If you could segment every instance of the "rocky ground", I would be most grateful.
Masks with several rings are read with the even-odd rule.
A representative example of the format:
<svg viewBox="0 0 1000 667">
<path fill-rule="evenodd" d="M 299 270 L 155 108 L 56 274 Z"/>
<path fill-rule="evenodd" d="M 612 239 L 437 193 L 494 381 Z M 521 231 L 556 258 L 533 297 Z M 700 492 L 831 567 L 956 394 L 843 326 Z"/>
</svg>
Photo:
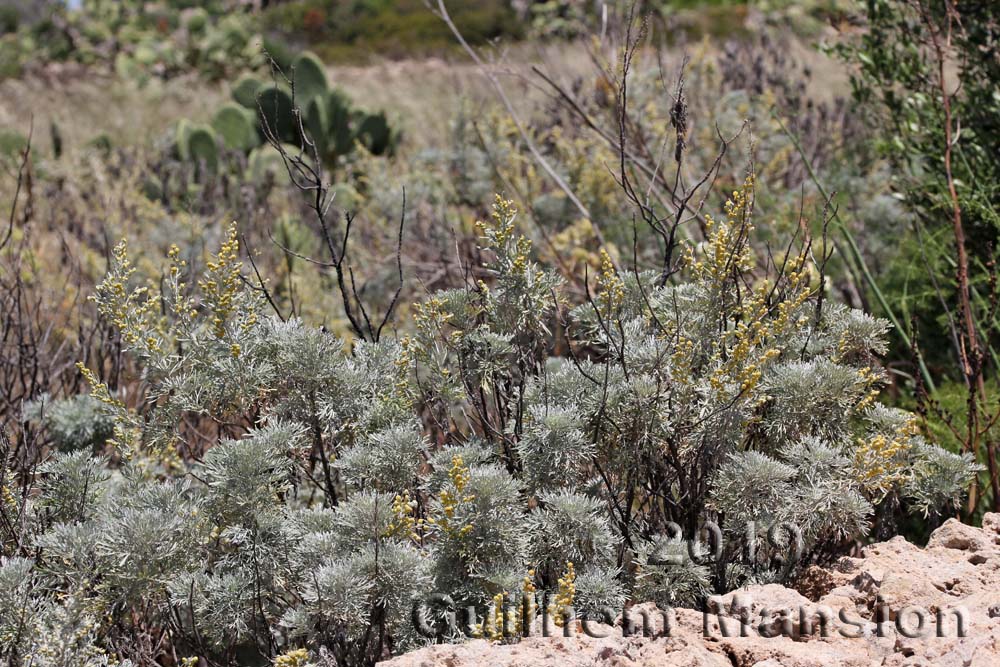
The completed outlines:
<svg viewBox="0 0 1000 667">
<path fill-rule="evenodd" d="M 457 645 L 435 645 L 382 663 L 385 667 L 473 666 L 576 667 L 831 667 L 835 666 L 936 667 L 1000 667 L 1000 514 L 987 514 L 980 529 L 950 520 L 935 532 L 924 550 L 899 537 L 865 548 L 860 558 L 844 558 L 828 569 L 814 568 L 804 577 L 800 592 L 777 585 L 749 587 L 712 600 L 711 614 L 677 608 L 665 616 L 651 605 L 633 606 L 626 621 L 638 624 L 641 610 L 651 614 L 652 637 L 623 636 L 621 617 L 614 626 L 590 625 L 589 637 L 578 624 L 574 637 L 528 637 L 516 644 L 492 644 L 480 639 Z"/>
</svg>

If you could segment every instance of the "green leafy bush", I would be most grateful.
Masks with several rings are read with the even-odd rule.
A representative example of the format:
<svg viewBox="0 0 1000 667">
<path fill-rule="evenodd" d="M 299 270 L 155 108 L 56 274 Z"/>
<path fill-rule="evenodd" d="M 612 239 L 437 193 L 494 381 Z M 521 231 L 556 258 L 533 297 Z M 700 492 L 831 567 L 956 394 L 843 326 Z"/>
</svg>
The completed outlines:
<svg viewBox="0 0 1000 667">
<path fill-rule="evenodd" d="M 947 436 L 954 449 L 977 454 L 987 463 L 988 475 L 972 491 L 966 512 L 970 517 L 987 507 L 1000 509 L 1000 451 L 991 432 L 1000 412 L 995 396 L 986 389 L 996 384 L 998 333 L 995 311 L 997 243 L 1000 238 L 1000 190 L 996 187 L 1000 174 L 995 156 L 1000 148 L 1000 100 L 994 83 L 1000 73 L 996 55 L 1000 9 L 996 3 L 928 2 L 921 0 L 869 0 L 863 4 L 864 31 L 838 46 L 838 52 L 856 66 L 851 79 L 855 97 L 877 130 L 879 148 L 893 166 L 893 187 L 911 218 L 898 254 L 884 282 L 886 312 L 894 308 L 912 324 L 905 355 L 920 362 L 922 410 L 953 434 Z M 955 405 L 954 387 L 963 385 L 967 397 Z M 964 421 L 961 431 L 952 426 Z"/>
</svg>

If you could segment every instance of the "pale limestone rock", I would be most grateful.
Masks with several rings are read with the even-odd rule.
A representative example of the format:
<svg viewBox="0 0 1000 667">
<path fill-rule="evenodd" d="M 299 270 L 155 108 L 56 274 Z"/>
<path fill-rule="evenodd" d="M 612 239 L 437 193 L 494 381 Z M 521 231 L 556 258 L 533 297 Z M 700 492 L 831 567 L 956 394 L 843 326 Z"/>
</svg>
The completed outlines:
<svg viewBox="0 0 1000 667">
<path fill-rule="evenodd" d="M 649 636 L 623 636 L 621 615 L 612 626 L 591 624 L 602 637 L 589 637 L 577 632 L 573 637 L 531 637 L 516 644 L 500 645 L 481 640 L 427 647 L 382 664 L 391 667 L 675 667 L 1000 667 L 1000 514 L 986 514 L 982 530 L 950 520 L 933 533 L 925 550 L 897 538 L 864 548 L 860 558 L 844 558 L 828 568 L 809 568 L 800 580 L 797 591 L 777 585 L 751 586 L 713 599 L 708 613 L 677 608 L 664 615 L 651 602 L 632 606 L 625 614 L 637 631 L 641 630 L 641 611 L 649 618 Z M 747 620 L 746 636 L 740 636 L 740 619 Z M 827 619 L 827 634 L 819 633 L 820 620 Z"/>
</svg>

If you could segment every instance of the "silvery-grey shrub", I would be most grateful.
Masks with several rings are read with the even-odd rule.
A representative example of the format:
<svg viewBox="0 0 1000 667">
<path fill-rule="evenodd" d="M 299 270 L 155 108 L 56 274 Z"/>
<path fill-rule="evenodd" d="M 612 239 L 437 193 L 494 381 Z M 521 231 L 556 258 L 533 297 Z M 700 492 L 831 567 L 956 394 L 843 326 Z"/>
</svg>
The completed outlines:
<svg viewBox="0 0 1000 667">
<path fill-rule="evenodd" d="M 509 202 L 498 200 L 493 221 L 481 225 L 485 277 L 416 303 L 394 340 L 346 341 L 321 328 L 268 315 L 260 292 L 242 282 L 235 228 L 200 279 L 171 262 L 155 295 L 137 276 L 123 245 L 94 297 L 142 371 L 142 406 L 109 391 L 90 370 L 91 394 L 71 405 L 96 405 L 114 427 L 99 459 L 86 450 L 95 429 L 61 426 L 67 411 L 48 423 L 60 450 L 30 478 L 5 477 L 1 509 L 4 526 L 0 580 L 0 649 L 13 663 L 41 667 L 138 663 L 163 639 L 181 657 L 204 656 L 216 664 L 248 664 L 302 648 L 337 664 L 365 664 L 429 641 L 456 639 L 454 627 L 427 638 L 411 622 L 412 603 L 434 592 L 448 597 L 458 609 L 479 605 L 472 628 L 497 639 L 483 617 L 496 599 L 569 600 L 584 615 L 630 600 L 695 605 L 715 591 L 755 581 L 785 580 L 805 563 L 835 555 L 868 532 L 878 511 L 934 513 L 958 502 L 975 468 L 970 458 L 946 452 L 926 440 L 912 415 L 877 403 L 886 323 L 828 301 L 820 305 L 816 272 L 805 251 L 777 267 L 762 263 L 750 246 L 750 180 L 673 275 L 624 269 L 604 253 L 586 282 L 587 296 L 562 289 L 562 278 L 536 264 Z"/>
</svg>

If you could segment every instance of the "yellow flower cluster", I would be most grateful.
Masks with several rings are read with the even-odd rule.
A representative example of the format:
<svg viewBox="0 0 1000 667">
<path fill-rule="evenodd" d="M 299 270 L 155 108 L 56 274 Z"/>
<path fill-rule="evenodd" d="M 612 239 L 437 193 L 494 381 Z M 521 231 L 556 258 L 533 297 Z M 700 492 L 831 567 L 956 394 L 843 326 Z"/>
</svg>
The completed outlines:
<svg viewBox="0 0 1000 667">
<path fill-rule="evenodd" d="M 529 569 L 522 582 L 522 592 L 533 604 L 534 596 L 536 589 L 534 582 L 535 575 L 536 573 L 534 569 Z"/>
<path fill-rule="evenodd" d="M 16 498 L 9 486 L 5 485 L 0 486 L 0 500 L 2 500 L 4 512 L 15 516 L 18 512 L 18 503 Z"/>
<path fill-rule="evenodd" d="M 514 255 L 511 264 L 511 273 L 518 275 L 522 274 L 527 270 L 531 248 L 531 241 L 523 236 L 519 236 L 515 242 Z"/>
<path fill-rule="evenodd" d="M 96 295 L 90 298 L 97 303 L 99 312 L 110 320 L 119 331 L 126 346 L 132 348 L 144 346 L 148 352 L 160 352 L 160 342 L 156 335 L 153 321 L 159 298 L 146 287 L 139 287 L 129 291 L 128 285 L 136 269 L 128 255 L 127 242 L 123 239 L 112 249 L 112 267 L 108 275 L 96 288 Z"/>
<path fill-rule="evenodd" d="M 414 310 L 413 321 L 417 328 L 423 333 L 433 336 L 442 331 L 452 318 L 452 314 L 445 309 L 445 301 L 441 298 L 436 296 L 430 298 L 423 302 L 414 304 Z"/>
<path fill-rule="evenodd" d="M 197 667 L 200 659 L 196 656 L 191 657 L 185 657 L 181 659 L 181 667 Z"/>
<path fill-rule="evenodd" d="M 890 437 L 880 433 L 866 439 L 859 439 L 855 457 L 855 465 L 859 482 L 870 491 L 882 494 L 887 493 L 892 487 L 905 480 L 908 466 L 904 455 L 911 447 L 910 439 L 919 434 L 919 426 L 915 417 L 895 428 Z"/>
<path fill-rule="evenodd" d="M 521 636 L 524 630 L 523 623 L 525 616 L 529 619 L 534 618 L 535 612 L 535 596 L 536 588 L 534 584 L 535 570 L 531 569 L 523 579 L 522 588 L 521 607 L 510 604 L 511 596 L 505 591 L 497 594 L 493 597 L 491 610 L 476 630 L 476 636 L 484 637 L 492 641 L 498 641 Z M 522 611 L 526 606 L 526 615 L 522 616 Z"/>
<path fill-rule="evenodd" d="M 713 358 L 721 363 L 713 372 L 709 382 L 715 391 L 723 391 L 728 385 L 734 385 L 742 395 L 756 388 L 761 379 L 764 366 L 780 355 L 780 350 L 770 344 L 781 334 L 787 325 L 787 314 L 803 302 L 808 293 L 796 294 L 790 299 L 776 305 L 777 317 L 768 317 L 770 310 L 766 302 L 766 287 L 762 286 L 745 299 L 741 309 L 740 320 L 734 328 L 724 333 L 716 347 Z"/>
<path fill-rule="evenodd" d="M 530 240 L 522 235 L 515 235 L 515 222 L 517 211 L 512 200 L 506 200 L 497 194 L 492 209 L 492 224 L 481 221 L 476 221 L 476 227 L 485 240 L 484 248 L 492 249 L 496 254 L 502 271 L 515 275 L 523 275 L 528 268 L 532 244 Z"/>
<path fill-rule="evenodd" d="M 671 367 L 674 381 L 682 385 L 687 385 L 692 381 L 695 349 L 693 340 L 678 334 L 678 338 L 673 352 L 671 356 Z"/>
<path fill-rule="evenodd" d="M 108 439 L 106 444 L 110 445 L 126 460 L 131 460 L 133 455 L 133 444 L 138 443 L 140 439 L 138 430 L 135 426 L 132 416 L 123 403 L 112 396 L 107 385 L 99 381 L 95 373 L 81 362 L 77 362 L 76 367 L 90 387 L 91 391 L 91 396 L 106 406 L 109 412 L 113 414 L 115 420 L 112 437 Z"/>
<path fill-rule="evenodd" d="M 473 502 L 475 495 L 464 493 L 471 478 L 470 469 L 465 465 L 461 456 L 456 455 L 452 459 L 452 464 L 448 474 L 454 491 L 445 488 L 440 494 L 443 516 L 437 519 L 431 519 L 430 523 L 435 523 L 448 535 L 455 538 L 463 537 L 472 531 L 473 527 L 470 523 L 459 527 L 452 524 L 456 511 L 461 504 Z"/>
<path fill-rule="evenodd" d="M 534 583 L 535 573 L 535 569 L 529 569 L 522 582 L 522 589 L 523 603 L 526 607 L 526 611 L 525 618 L 529 620 L 535 618 L 536 603 L 535 595 L 537 590 Z M 518 618 L 518 630 L 523 631 L 521 624 L 522 619 Z"/>
<path fill-rule="evenodd" d="M 410 369 L 414 364 L 418 350 L 418 346 L 415 340 L 410 336 L 404 336 L 399 340 L 400 345 L 398 354 L 394 358 L 393 363 L 397 370 L 392 386 L 392 392 L 398 397 L 405 400 L 409 393 L 410 385 L 408 378 L 408 373 Z"/>
<path fill-rule="evenodd" d="M 576 574 L 573 562 L 567 562 L 563 576 L 558 579 L 558 588 L 554 603 L 549 606 L 549 613 L 553 618 L 556 625 L 562 627 L 565 621 L 564 616 L 567 610 L 573 606 L 576 591 L 575 584 Z"/>
<path fill-rule="evenodd" d="M 212 325 L 215 336 L 221 339 L 225 334 L 225 325 L 235 309 L 236 298 L 240 291 L 240 273 L 242 265 L 239 259 L 239 244 L 236 223 L 234 222 L 229 225 L 227 236 L 214 258 L 208 262 L 206 277 L 198 282 L 212 313 Z M 247 319 L 251 326 L 255 317 L 255 313 L 251 313 Z M 238 356 L 239 350 L 233 350 L 234 356 Z"/>
<path fill-rule="evenodd" d="M 740 393 L 745 394 L 755 389 L 762 377 L 762 368 L 769 361 L 777 357 L 781 353 L 777 348 L 769 347 L 760 351 L 762 346 L 772 337 L 773 332 L 769 322 L 759 319 L 752 322 L 742 321 L 733 329 L 723 336 L 726 352 L 726 358 L 711 376 L 710 385 L 717 391 L 721 391 L 731 384 L 737 386 Z M 721 350 L 715 353 L 716 358 L 721 358 Z"/>
<path fill-rule="evenodd" d="M 686 262 L 695 279 L 723 304 L 734 303 L 727 311 L 727 318 L 735 323 L 712 344 L 710 386 L 717 392 L 736 390 L 741 395 L 749 394 L 760 385 L 766 365 L 780 356 L 780 337 L 795 328 L 807 325 L 810 319 L 800 312 L 811 292 L 810 271 L 804 252 L 789 258 L 782 265 L 780 291 L 769 281 L 762 281 L 746 294 L 735 294 L 735 281 L 754 268 L 754 255 L 747 236 L 754 229 L 750 221 L 755 183 L 753 175 L 748 175 L 740 189 L 734 191 L 725 206 L 727 219 L 719 223 L 706 215 L 706 241 L 697 252 L 689 247 L 686 252 Z M 677 380 L 683 384 L 690 381 L 690 365 L 693 355 L 693 344 L 680 336 L 672 359 Z M 775 302 L 772 298 L 777 293 L 781 299 Z"/>
<path fill-rule="evenodd" d="M 184 462 L 177 449 L 176 445 L 176 441 L 171 441 L 165 445 L 159 453 L 159 461 L 166 470 L 170 472 L 182 472 L 184 469 Z"/>
<path fill-rule="evenodd" d="M 862 367 L 857 372 L 859 379 L 866 388 L 866 393 L 853 408 L 855 412 L 862 412 L 874 403 L 880 394 L 880 389 L 877 384 L 881 381 L 881 377 L 868 367 Z"/>
<path fill-rule="evenodd" d="M 607 250 L 602 248 L 600 252 L 601 260 L 601 269 L 597 283 L 600 303 L 605 309 L 610 314 L 623 303 L 625 296 L 624 282 L 615 269 L 614 264 Z"/>
<path fill-rule="evenodd" d="M 420 534 L 423 530 L 424 520 L 415 517 L 417 502 L 410 498 L 409 492 L 405 490 L 404 494 L 398 494 L 394 497 L 392 508 L 394 519 L 387 527 L 388 532 L 387 536 L 403 535 L 416 542 L 420 542 Z"/>
<path fill-rule="evenodd" d="M 780 350 L 772 344 L 794 326 L 804 326 L 809 319 L 801 317 L 793 321 L 793 315 L 808 298 L 810 291 L 806 273 L 801 270 L 806 258 L 799 256 L 787 262 L 785 277 L 789 286 L 783 299 L 775 304 L 767 304 L 768 285 L 762 283 L 742 305 L 739 323 L 722 337 L 729 351 L 726 360 L 716 371 L 712 379 L 712 386 L 718 390 L 728 383 L 734 383 L 742 393 L 752 391 L 760 383 L 763 366 L 780 355 Z"/>
<path fill-rule="evenodd" d="M 168 250 L 167 257 L 169 261 L 167 280 L 169 288 L 166 292 L 174 298 L 172 309 L 175 315 L 183 319 L 194 318 L 197 314 L 191 301 L 183 296 L 187 285 L 182 279 L 182 271 L 186 268 L 187 264 L 185 260 L 180 259 L 180 248 L 174 243 Z"/>
<path fill-rule="evenodd" d="M 307 667 L 309 656 L 307 649 L 295 649 L 284 654 L 277 656 L 274 663 L 274 667 Z"/>
<path fill-rule="evenodd" d="M 477 635 L 492 641 L 502 641 L 507 636 L 520 634 L 520 619 L 516 609 L 511 605 L 506 603 L 509 598 L 507 591 L 494 595 L 492 602 L 492 607 L 477 630 Z"/>
<path fill-rule="evenodd" d="M 125 460 L 132 460 L 135 450 L 138 446 L 141 440 L 141 430 L 125 419 L 124 409 L 119 414 L 113 429 L 113 435 L 106 443 L 112 446 Z"/>
<path fill-rule="evenodd" d="M 91 396 L 102 403 L 118 410 L 123 410 L 124 406 L 121 402 L 111 396 L 108 386 L 106 384 L 99 381 L 95 373 L 81 362 L 77 362 L 76 366 L 84 379 L 90 387 L 91 391 Z"/>
<path fill-rule="evenodd" d="M 509 240 L 513 238 L 515 227 L 515 221 L 517 213 L 512 200 L 506 200 L 497 193 L 492 209 L 493 224 L 482 221 L 475 221 L 476 229 L 487 239 L 487 246 L 497 250 L 503 249 Z"/>
<path fill-rule="evenodd" d="M 733 191 L 732 196 L 726 203 L 727 219 L 720 223 L 706 214 L 706 244 L 700 258 L 696 257 L 695 252 L 688 246 L 686 254 L 686 262 L 692 272 L 695 279 L 721 288 L 733 273 L 751 270 L 753 266 L 753 253 L 747 240 L 748 234 L 753 228 L 750 222 L 750 209 L 753 197 L 754 179 L 751 174 L 746 179 L 742 188 Z"/>
<path fill-rule="evenodd" d="M 841 335 L 838 342 L 837 351 L 836 355 L 834 356 L 834 360 L 839 362 L 850 349 L 850 340 L 848 336 L 849 332 L 845 330 Z"/>
</svg>

